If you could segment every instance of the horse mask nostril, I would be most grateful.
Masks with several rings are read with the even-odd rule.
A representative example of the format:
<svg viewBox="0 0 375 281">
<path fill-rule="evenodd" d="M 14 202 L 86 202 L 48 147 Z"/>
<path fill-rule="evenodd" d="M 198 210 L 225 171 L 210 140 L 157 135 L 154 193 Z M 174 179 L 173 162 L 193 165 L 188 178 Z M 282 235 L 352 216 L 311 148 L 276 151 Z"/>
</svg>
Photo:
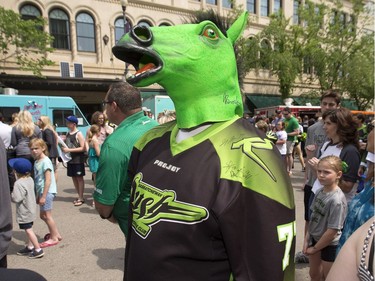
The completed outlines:
<svg viewBox="0 0 375 281">
<path fill-rule="evenodd" d="M 133 38 L 134 39 L 143 45 L 147 46 L 151 45 L 153 38 L 152 32 L 149 27 L 142 25 L 136 25 L 131 31 L 131 35 Z"/>
</svg>

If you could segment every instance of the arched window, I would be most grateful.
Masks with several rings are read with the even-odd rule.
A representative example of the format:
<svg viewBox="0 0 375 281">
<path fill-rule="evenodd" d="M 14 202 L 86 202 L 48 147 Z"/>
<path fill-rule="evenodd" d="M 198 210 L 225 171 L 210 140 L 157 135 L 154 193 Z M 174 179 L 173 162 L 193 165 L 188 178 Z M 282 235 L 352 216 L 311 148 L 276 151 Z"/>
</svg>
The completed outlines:
<svg viewBox="0 0 375 281">
<path fill-rule="evenodd" d="M 82 13 L 78 14 L 76 18 L 76 23 L 77 43 L 78 51 L 94 52 L 96 51 L 95 40 L 95 26 L 93 18 L 87 13 Z"/>
<path fill-rule="evenodd" d="M 115 25 L 115 43 L 116 43 L 120 40 L 122 36 L 128 32 L 129 32 L 132 27 L 131 23 L 128 18 L 126 24 L 126 29 L 124 26 L 124 21 L 123 17 L 120 17 L 116 19 L 115 22 L 114 27 Z"/>
<path fill-rule="evenodd" d="M 260 53 L 260 60 L 261 68 L 268 69 L 270 68 L 270 57 L 269 55 L 272 50 L 270 42 L 267 40 L 265 39 L 261 41 L 261 43 L 260 48 L 261 46 Z"/>
<path fill-rule="evenodd" d="M 217 5 L 217 0 L 206 0 L 206 3 L 209 4 L 213 5 Z"/>
<path fill-rule="evenodd" d="M 248 61 L 250 68 L 257 68 L 257 64 L 259 56 L 259 42 L 256 37 L 252 36 L 250 36 L 245 42 L 245 48 L 247 49 L 248 57 Z"/>
<path fill-rule="evenodd" d="M 70 29 L 69 18 L 68 16 L 63 10 L 59 9 L 53 9 L 49 14 L 49 21 L 50 33 L 54 38 L 52 45 L 54 48 L 59 49 L 64 49 L 69 50 L 71 49 L 70 38 Z"/>
<path fill-rule="evenodd" d="M 300 0 L 294 0 L 293 3 L 293 24 L 297 24 L 296 25 L 300 23 L 299 14 Z"/>
<path fill-rule="evenodd" d="M 138 25 L 143 26 L 152 27 L 152 24 L 149 22 L 145 20 L 142 20 L 138 22 Z"/>
<path fill-rule="evenodd" d="M 159 23 L 159 27 L 164 26 L 171 26 L 171 24 L 164 22 L 160 24 Z"/>
<path fill-rule="evenodd" d="M 21 18 L 25 20 L 34 19 L 41 16 L 41 12 L 38 8 L 33 5 L 28 4 L 21 7 L 20 12 Z"/>
<path fill-rule="evenodd" d="M 278 13 L 282 8 L 282 0 L 274 0 L 274 13 Z"/>
<path fill-rule="evenodd" d="M 222 6 L 225 8 L 233 8 L 233 5 L 231 1 L 229 0 L 222 0 Z"/>
<path fill-rule="evenodd" d="M 249 13 L 256 14 L 256 0 L 247 0 L 247 10 Z"/>
<path fill-rule="evenodd" d="M 269 16 L 270 10 L 270 5 L 269 0 L 261 0 L 260 5 L 260 12 L 261 16 Z"/>
</svg>

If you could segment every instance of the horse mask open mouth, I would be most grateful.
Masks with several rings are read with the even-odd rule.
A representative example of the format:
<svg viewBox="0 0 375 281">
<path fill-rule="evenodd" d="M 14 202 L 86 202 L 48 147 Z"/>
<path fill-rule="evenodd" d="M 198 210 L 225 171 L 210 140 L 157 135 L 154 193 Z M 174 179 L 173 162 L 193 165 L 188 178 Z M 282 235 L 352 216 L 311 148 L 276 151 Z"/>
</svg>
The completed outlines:
<svg viewBox="0 0 375 281">
<path fill-rule="evenodd" d="M 229 29 L 223 32 L 210 20 L 203 21 L 197 24 L 185 24 L 173 26 L 159 27 L 135 26 L 131 31 L 124 35 L 112 49 L 114 55 L 119 59 L 134 66 L 136 73 L 127 78 L 127 82 L 137 87 L 145 87 L 157 83 L 163 87 L 171 98 L 176 108 L 177 124 L 179 128 L 192 128 L 206 122 L 218 122 L 228 120 L 237 115 L 242 116 L 243 110 L 242 98 L 239 86 L 235 54 L 233 45 L 240 36 L 247 23 L 247 13 L 245 12 L 233 23 Z"/>
<path fill-rule="evenodd" d="M 130 84 L 134 84 L 156 73 L 162 69 L 163 63 L 158 54 L 154 51 L 148 47 L 152 44 L 153 39 L 153 35 L 151 31 L 148 27 L 144 26 L 137 25 L 129 31 L 130 37 L 126 40 L 120 40 L 118 44 L 114 46 L 112 50 L 114 55 L 119 59 L 124 61 L 134 66 L 137 72 L 126 79 Z"/>
</svg>

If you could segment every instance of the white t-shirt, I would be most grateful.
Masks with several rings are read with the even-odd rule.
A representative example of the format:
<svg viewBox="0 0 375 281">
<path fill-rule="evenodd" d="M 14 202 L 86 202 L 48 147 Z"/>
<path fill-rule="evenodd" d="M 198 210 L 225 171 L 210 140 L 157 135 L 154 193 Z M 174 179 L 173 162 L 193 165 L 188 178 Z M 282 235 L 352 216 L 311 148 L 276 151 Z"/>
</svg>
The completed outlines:
<svg viewBox="0 0 375 281">
<path fill-rule="evenodd" d="M 329 142 L 327 142 L 323 144 L 321 151 L 322 153 L 319 159 L 322 159 L 323 157 L 333 155 L 339 157 L 342 149 L 342 145 L 329 145 Z M 317 178 L 313 184 L 312 191 L 315 195 L 316 193 L 319 189 L 323 187 L 323 186 L 319 181 Z"/>
<path fill-rule="evenodd" d="M 283 131 L 276 131 L 276 135 L 279 141 L 280 140 L 287 140 L 287 134 L 285 130 L 281 130 Z M 283 144 L 276 144 L 276 146 L 278 149 L 281 155 L 286 155 L 286 142 Z"/>
<path fill-rule="evenodd" d="M 318 158 L 321 159 L 326 156 L 334 155 L 335 156 L 340 157 L 343 147 L 341 144 L 336 145 L 329 143 L 331 142 L 327 142 L 325 143 L 324 143 L 321 149 L 321 156 Z M 347 200 L 348 205 L 352 199 L 355 195 L 355 194 L 357 187 L 358 186 L 354 185 L 351 191 L 347 193 L 344 193 Z M 315 195 L 319 189 L 323 187 L 319 181 L 320 180 L 316 179 L 313 185 L 312 190 L 312 191 Z M 350 165 L 349 160 L 346 160 L 348 165 Z M 358 167 L 355 168 L 357 171 Z M 359 162 L 358 161 L 358 165 L 359 167 Z M 346 159 L 341 159 L 344 160 Z"/>
<path fill-rule="evenodd" d="M 373 153 L 369 152 L 368 153 L 366 159 L 366 160 L 371 162 L 374 163 L 375 163 L 375 155 Z"/>
</svg>

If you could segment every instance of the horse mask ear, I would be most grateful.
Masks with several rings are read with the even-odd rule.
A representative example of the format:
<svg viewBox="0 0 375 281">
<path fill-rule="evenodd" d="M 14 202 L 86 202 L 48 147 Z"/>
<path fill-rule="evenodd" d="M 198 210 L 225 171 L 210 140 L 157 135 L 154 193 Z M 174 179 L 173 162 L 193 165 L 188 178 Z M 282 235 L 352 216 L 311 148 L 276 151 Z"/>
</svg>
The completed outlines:
<svg viewBox="0 0 375 281">
<path fill-rule="evenodd" d="M 227 33 L 228 37 L 232 44 L 233 45 L 241 35 L 247 24 L 248 14 L 248 12 L 245 12 L 240 15 L 240 16 L 232 25 L 227 31 Z"/>
</svg>

